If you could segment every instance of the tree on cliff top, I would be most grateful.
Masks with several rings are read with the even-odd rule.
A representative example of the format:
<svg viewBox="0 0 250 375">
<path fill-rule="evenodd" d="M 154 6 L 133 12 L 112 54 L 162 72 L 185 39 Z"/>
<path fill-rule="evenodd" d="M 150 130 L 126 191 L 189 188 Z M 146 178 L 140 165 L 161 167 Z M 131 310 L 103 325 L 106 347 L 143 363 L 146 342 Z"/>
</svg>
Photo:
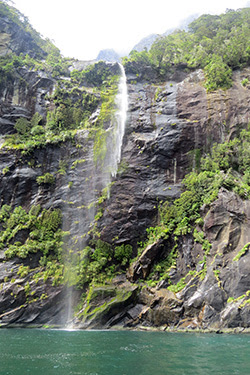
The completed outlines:
<svg viewBox="0 0 250 375">
<path fill-rule="evenodd" d="M 153 44 L 150 50 L 141 52 L 132 51 L 129 58 L 124 59 L 124 64 L 131 69 L 131 65 L 136 64 L 136 72 L 139 73 L 139 66 L 140 62 L 144 66 L 143 62 L 147 59 L 147 64 L 157 73 L 160 79 L 164 79 L 165 75 L 179 67 L 190 69 L 194 69 L 201 68 L 205 70 L 206 80 L 205 87 L 209 90 L 215 90 L 219 88 L 230 88 L 232 71 L 249 65 L 250 61 L 250 8 L 245 8 L 237 11 L 229 10 L 224 14 L 220 15 L 204 15 L 192 22 L 189 26 L 189 31 L 178 30 L 171 34 L 164 37 L 160 36 Z"/>
</svg>

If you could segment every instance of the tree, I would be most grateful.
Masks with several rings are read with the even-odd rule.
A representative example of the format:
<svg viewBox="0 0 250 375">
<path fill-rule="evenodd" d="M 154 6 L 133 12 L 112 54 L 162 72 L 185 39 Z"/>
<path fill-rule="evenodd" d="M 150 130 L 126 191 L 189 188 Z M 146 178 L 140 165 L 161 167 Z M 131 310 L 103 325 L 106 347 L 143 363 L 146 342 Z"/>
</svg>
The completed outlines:
<svg viewBox="0 0 250 375">
<path fill-rule="evenodd" d="M 224 63 L 222 57 L 214 54 L 209 64 L 204 68 L 206 80 L 205 86 L 209 92 L 217 89 L 220 88 L 226 89 L 230 87 L 231 87 L 232 81 L 232 71 L 227 64 Z"/>
</svg>

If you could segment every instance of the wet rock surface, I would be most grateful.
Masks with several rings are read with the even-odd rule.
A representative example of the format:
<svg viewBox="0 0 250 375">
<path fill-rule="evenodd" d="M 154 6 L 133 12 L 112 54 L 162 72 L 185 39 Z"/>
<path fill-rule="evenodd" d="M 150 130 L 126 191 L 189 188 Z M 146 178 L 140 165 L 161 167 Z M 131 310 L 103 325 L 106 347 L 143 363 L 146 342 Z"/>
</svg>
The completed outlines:
<svg viewBox="0 0 250 375">
<path fill-rule="evenodd" d="M 0 322 L 1 326 L 23 325 L 32 324 L 41 326 L 47 322 L 50 324 L 62 324 L 67 306 L 63 305 L 63 297 L 66 293 L 63 287 L 59 287 L 55 288 L 50 281 L 44 283 L 41 279 L 37 282 L 31 279 L 39 269 L 39 256 L 37 254 L 26 259 L 24 263 L 35 269 L 31 276 L 20 276 L 19 270 L 23 260 L 16 258 L 7 261 L 3 256 L 0 263 L 0 283 L 1 287 L 0 300 Z M 32 295 L 29 294 L 32 289 Z"/>
</svg>

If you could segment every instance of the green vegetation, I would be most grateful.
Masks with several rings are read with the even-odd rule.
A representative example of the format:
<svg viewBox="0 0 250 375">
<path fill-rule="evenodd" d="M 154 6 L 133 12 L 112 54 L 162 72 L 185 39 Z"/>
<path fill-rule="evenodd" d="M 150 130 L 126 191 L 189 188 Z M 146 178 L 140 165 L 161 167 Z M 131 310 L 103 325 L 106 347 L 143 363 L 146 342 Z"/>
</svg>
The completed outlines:
<svg viewBox="0 0 250 375">
<path fill-rule="evenodd" d="M 250 300 L 249 298 L 247 299 L 250 295 L 250 290 L 246 291 L 246 293 L 236 298 L 230 297 L 228 298 L 227 303 L 236 303 L 240 301 L 242 301 L 240 305 L 239 304 L 239 309 L 241 309 L 245 307 L 245 306 L 250 304 Z"/>
<path fill-rule="evenodd" d="M 19 269 L 17 273 L 21 278 L 25 278 L 27 275 L 28 277 L 28 275 L 30 271 L 30 267 L 28 266 L 20 265 Z"/>
<path fill-rule="evenodd" d="M 188 70 L 200 68 L 204 69 L 206 81 L 205 86 L 209 92 L 219 88 L 226 89 L 230 87 L 232 82 L 232 71 L 249 65 L 250 59 L 250 48 L 249 44 L 250 34 L 249 26 L 250 18 L 250 9 L 246 8 L 235 11 L 229 10 L 220 16 L 206 15 L 201 16 L 190 24 L 188 32 L 179 30 L 165 37 L 159 37 L 153 44 L 150 50 L 140 52 L 132 51 L 129 58 L 124 58 L 124 63 L 130 71 L 138 75 L 143 73 L 144 67 L 149 66 L 163 79 L 167 74 L 177 68 L 184 68 Z"/>
<path fill-rule="evenodd" d="M 63 237 L 67 234 L 60 229 L 62 218 L 61 211 L 57 209 L 51 210 L 41 209 L 41 206 L 32 206 L 28 213 L 20 206 L 13 208 L 7 205 L 3 205 L 0 210 L 0 224 L 1 228 L 0 237 L 0 249 L 5 250 L 5 257 L 8 259 L 15 257 L 25 259 L 35 253 L 40 255 L 39 265 L 36 269 L 32 269 L 28 266 L 20 265 L 17 274 L 19 278 L 23 278 L 28 280 L 25 285 L 25 290 L 26 296 L 30 298 L 32 291 L 31 284 L 32 280 L 38 282 L 41 278 L 45 283 L 49 278 L 53 285 L 58 285 L 64 282 L 64 270 L 62 249 L 63 241 Z"/>
<path fill-rule="evenodd" d="M 115 107 L 115 98 L 117 93 L 119 76 L 113 76 L 105 85 L 102 89 L 101 94 L 101 105 L 100 112 L 96 126 L 97 126 L 94 137 L 94 159 L 95 163 L 99 162 L 103 162 L 105 158 L 107 150 L 106 138 L 108 134 L 107 129 L 115 113 L 116 108 Z"/>
<path fill-rule="evenodd" d="M 26 68 L 27 72 L 32 71 L 44 72 L 49 77 L 56 78 L 57 85 L 53 93 L 47 95 L 46 100 L 50 102 L 50 108 L 47 113 L 47 119 L 43 118 L 36 112 L 31 119 L 19 118 L 14 126 L 17 134 L 6 136 L 6 141 L 3 147 L 22 150 L 23 154 L 31 153 L 34 148 L 44 147 L 48 144 L 53 144 L 73 140 L 78 129 L 89 129 L 90 135 L 94 140 L 94 155 L 96 163 L 104 158 L 106 153 L 106 130 L 114 112 L 114 100 L 117 89 L 117 81 L 120 74 L 118 66 L 111 68 L 102 62 L 91 65 L 82 71 L 74 70 L 70 72 L 69 66 L 73 64 L 73 60 L 63 58 L 58 50 L 49 39 L 44 40 L 32 27 L 27 18 L 16 9 L 5 2 L 0 2 L 0 14 L 19 26 L 22 31 L 29 34 L 31 38 L 31 44 L 32 56 L 12 53 L 0 57 L 0 91 L 13 86 L 14 82 L 18 83 L 20 88 L 24 90 L 28 89 L 28 84 L 25 80 L 22 69 Z M 90 126 L 88 119 L 99 107 L 100 113 L 96 122 Z"/>
<path fill-rule="evenodd" d="M 3 167 L 2 174 L 4 175 L 8 173 L 9 171 L 9 167 L 5 167 L 4 169 Z"/>
<path fill-rule="evenodd" d="M 249 83 L 249 82 L 248 78 L 244 78 L 241 83 L 242 83 L 242 84 L 245 88 Z"/>
<path fill-rule="evenodd" d="M 31 119 L 23 118 L 19 118 L 15 125 L 16 134 L 5 136 L 5 142 L 2 147 L 21 150 L 24 155 L 32 152 L 36 148 L 44 147 L 49 144 L 55 144 L 67 141 L 73 141 L 78 129 L 88 129 L 89 133 L 89 137 L 94 139 L 94 160 L 97 164 L 98 161 L 103 162 L 106 154 L 106 144 L 107 130 L 115 112 L 115 98 L 117 91 L 117 87 L 119 76 L 112 73 L 107 65 L 102 62 L 89 66 L 85 71 L 80 72 L 74 71 L 71 74 L 71 80 L 67 80 L 63 78 L 57 79 L 57 86 L 52 95 L 47 98 L 54 109 L 47 112 L 47 116 L 46 121 L 40 114 L 35 113 Z M 9 55 L 0 59 L 0 74 L 2 71 L 3 87 L 7 85 L 7 79 L 13 83 L 15 79 L 22 79 L 18 76 L 17 67 L 25 66 L 27 58 L 23 59 L 21 56 Z M 99 112 L 95 122 L 89 125 L 89 116 L 99 108 Z M 83 86 L 83 83 L 91 86 Z"/>
<path fill-rule="evenodd" d="M 233 259 L 233 261 L 237 261 L 249 250 L 250 244 L 250 243 L 247 243 L 238 253 Z"/>
<path fill-rule="evenodd" d="M 10 21 L 19 26 L 21 32 L 26 32 L 30 36 L 32 41 L 34 44 L 34 49 L 36 53 L 36 57 L 40 58 L 44 57 L 44 53 L 47 55 L 53 51 L 53 49 L 59 51 L 52 43 L 49 39 L 43 39 L 41 35 L 33 28 L 29 22 L 28 18 L 17 9 L 7 3 L 7 1 L 0 1 L 0 14 L 5 17 L 7 17 Z"/>
<path fill-rule="evenodd" d="M 122 245 L 116 247 L 115 249 L 114 258 L 118 260 L 121 264 L 122 266 L 126 265 L 131 258 L 132 254 L 132 246 L 127 244 L 127 245 L 122 244 Z"/>
<path fill-rule="evenodd" d="M 80 254 L 80 263 L 76 264 L 77 279 L 76 283 L 82 286 L 93 282 L 104 283 L 108 280 L 114 277 L 117 273 L 124 272 L 129 261 L 130 261 L 132 254 L 132 248 L 129 244 L 125 245 L 118 246 L 113 249 L 111 245 L 99 239 L 91 241 L 91 247 L 86 247 Z"/>
<path fill-rule="evenodd" d="M 84 308 L 77 316 L 82 319 L 83 323 L 87 319 L 93 319 L 101 321 L 103 315 L 107 314 L 110 310 L 120 304 L 129 299 L 132 295 L 132 291 L 125 289 L 118 289 L 108 285 L 106 286 L 100 286 L 90 287 L 89 291 L 86 298 L 86 302 L 84 304 Z M 81 307 L 79 305 L 79 310 Z"/>
<path fill-rule="evenodd" d="M 43 126 L 38 124 L 32 127 L 33 118 L 38 118 L 37 113 L 32 117 L 31 122 L 23 118 L 18 119 L 15 126 L 17 133 L 12 135 L 5 135 L 5 142 L 2 147 L 9 149 L 21 150 L 23 155 L 30 153 L 36 148 L 44 147 L 49 144 L 56 144 L 60 142 L 64 142 L 68 140 L 72 140 L 75 135 L 75 131 L 71 130 L 61 131 L 60 133 L 52 132 L 47 125 Z"/>
<path fill-rule="evenodd" d="M 3 229 L 0 233 L 0 248 L 5 250 L 5 255 L 7 258 L 11 258 L 15 256 L 22 258 L 26 258 L 31 253 L 41 252 L 41 262 L 45 265 L 48 261 L 55 260 L 61 261 L 62 243 L 62 239 L 63 233 L 60 228 L 62 218 L 60 210 L 41 210 L 41 206 L 32 206 L 28 213 L 21 207 L 19 206 L 13 209 L 7 205 L 2 205 L 0 212 L 0 222 Z"/>
<path fill-rule="evenodd" d="M 222 88 L 226 89 L 231 87 L 232 83 L 232 70 L 227 64 L 223 62 L 223 58 L 222 57 L 217 55 L 213 55 L 209 63 L 205 66 L 204 70 L 206 79 L 205 86 L 208 91 L 213 91 L 217 89 L 218 88 Z"/>
<path fill-rule="evenodd" d="M 37 178 L 36 180 L 39 185 L 49 184 L 53 184 L 55 183 L 55 179 L 53 175 L 51 173 L 47 173 L 43 175 L 38 177 Z"/>
<path fill-rule="evenodd" d="M 167 288 L 171 291 L 175 293 L 177 293 L 183 289 L 186 285 L 186 277 L 183 277 L 183 279 L 182 277 L 178 283 L 174 285 L 171 285 Z"/>
<path fill-rule="evenodd" d="M 79 164 L 82 164 L 86 162 L 86 159 L 78 159 L 72 163 L 71 169 L 75 169 Z"/>
<path fill-rule="evenodd" d="M 55 286 L 59 285 L 65 282 L 65 271 L 64 273 L 65 266 L 57 261 L 58 260 L 51 260 L 46 262 L 46 267 L 42 261 L 40 262 L 42 267 L 33 275 L 33 279 L 37 282 L 42 279 L 44 283 L 45 282 L 49 279 L 53 280 L 52 281 L 52 285 Z"/>
</svg>

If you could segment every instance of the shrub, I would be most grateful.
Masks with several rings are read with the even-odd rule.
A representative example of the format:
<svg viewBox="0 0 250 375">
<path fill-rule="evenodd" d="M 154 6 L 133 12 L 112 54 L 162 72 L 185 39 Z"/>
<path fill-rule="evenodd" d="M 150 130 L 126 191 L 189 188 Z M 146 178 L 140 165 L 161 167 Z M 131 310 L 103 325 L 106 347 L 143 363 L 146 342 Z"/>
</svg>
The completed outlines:
<svg viewBox="0 0 250 375">
<path fill-rule="evenodd" d="M 246 78 L 242 80 L 241 84 L 245 87 L 247 86 L 249 82 L 248 78 Z"/>
<path fill-rule="evenodd" d="M 122 244 L 121 246 L 117 246 L 115 249 L 114 255 L 115 259 L 117 259 L 123 265 L 124 265 L 128 262 L 131 257 L 132 253 L 133 250 L 131 245 L 127 244 L 127 245 Z"/>
<path fill-rule="evenodd" d="M 206 79 L 205 86 L 209 92 L 217 89 L 219 88 L 228 89 L 232 84 L 232 71 L 230 67 L 226 64 L 223 61 L 222 57 L 214 54 L 211 60 L 204 70 Z"/>
<path fill-rule="evenodd" d="M 25 118 L 19 118 L 16 123 L 14 127 L 17 132 L 21 135 L 26 135 L 30 132 L 31 126 L 30 122 Z"/>
<path fill-rule="evenodd" d="M 36 180 L 39 185 L 46 184 L 54 184 L 55 182 L 55 178 L 51 173 L 47 173 L 43 175 L 38 177 L 37 178 Z"/>
<path fill-rule="evenodd" d="M 32 127 L 30 133 L 32 136 L 36 136 L 43 135 L 45 132 L 45 128 L 44 130 L 43 126 L 39 125 L 35 125 L 37 126 Z"/>
</svg>

